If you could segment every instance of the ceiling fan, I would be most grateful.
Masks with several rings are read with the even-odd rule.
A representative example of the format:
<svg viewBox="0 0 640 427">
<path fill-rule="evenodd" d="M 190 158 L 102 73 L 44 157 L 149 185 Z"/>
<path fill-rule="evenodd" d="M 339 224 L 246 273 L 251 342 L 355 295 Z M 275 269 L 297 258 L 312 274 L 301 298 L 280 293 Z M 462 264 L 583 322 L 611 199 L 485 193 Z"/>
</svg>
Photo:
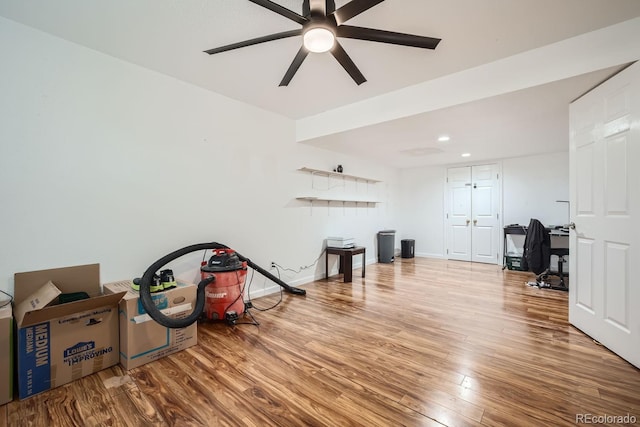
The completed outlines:
<svg viewBox="0 0 640 427">
<path fill-rule="evenodd" d="M 294 36 L 303 35 L 303 44 L 285 74 L 279 86 L 287 86 L 307 56 L 311 52 L 330 52 L 358 85 L 364 83 L 366 79 L 337 40 L 339 37 L 356 39 L 430 49 L 435 49 L 441 39 L 347 25 L 342 24 L 385 0 L 352 0 L 336 10 L 335 0 L 303 0 L 302 9 L 303 16 L 270 0 L 248 0 L 293 21 L 301 25 L 301 29 L 286 31 L 206 50 L 210 55 L 253 45 Z"/>
</svg>

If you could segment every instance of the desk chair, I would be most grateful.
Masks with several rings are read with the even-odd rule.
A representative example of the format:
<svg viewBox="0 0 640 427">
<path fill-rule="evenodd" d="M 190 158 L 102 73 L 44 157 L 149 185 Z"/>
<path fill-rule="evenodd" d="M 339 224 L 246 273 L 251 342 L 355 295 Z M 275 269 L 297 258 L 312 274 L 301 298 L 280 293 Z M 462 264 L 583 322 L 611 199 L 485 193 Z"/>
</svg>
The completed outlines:
<svg viewBox="0 0 640 427">
<path fill-rule="evenodd" d="M 548 269 L 536 277 L 536 282 L 538 287 L 542 288 L 546 288 L 556 290 L 568 291 L 568 287 L 564 280 L 565 274 L 563 271 L 563 263 L 566 261 L 565 256 L 569 255 L 569 248 L 551 248 L 551 255 L 555 255 L 558 257 L 557 272 L 552 272 Z M 556 286 L 548 282 L 548 277 L 551 275 L 559 277 L 559 282 Z"/>
<path fill-rule="evenodd" d="M 535 219 L 531 219 L 525 238 L 523 258 L 523 266 L 526 270 L 531 271 L 536 274 L 536 281 L 527 283 L 530 285 L 549 289 L 569 291 L 564 281 L 565 276 L 563 270 L 564 257 L 569 254 L 568 248 L 551 248 L 551 242 L 549 232 L 539 220 Z M 552 272 L 550 269 L 550 261 L 551 255 L 558 255 L 558 272 Z M 560 281 L 558 285 L 551 284 L 548 280 L 551 275 L 560 277 Z"/>
</svg>

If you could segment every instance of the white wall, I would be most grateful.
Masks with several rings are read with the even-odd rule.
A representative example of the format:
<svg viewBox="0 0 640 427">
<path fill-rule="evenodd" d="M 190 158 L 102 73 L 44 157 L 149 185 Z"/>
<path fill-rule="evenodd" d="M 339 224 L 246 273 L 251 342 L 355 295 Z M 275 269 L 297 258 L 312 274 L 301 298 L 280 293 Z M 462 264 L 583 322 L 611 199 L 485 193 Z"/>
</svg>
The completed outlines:
<svg viewBox="0 0 640 427">
<path fill-rule="evenodd" d="M 503 208 L 502 225 L 516 223 L 527 225 L 532 216 L 547 225 L 559 225 L 566 224 L 568 220 L 568 208 L 566 203 L 557 203 L 556 200 L 569 200 L 569 156 L 567 151 L 552 154 L 497 160 L 502 166 Z M 444 226 L 446 167 L 439 166 L 401 170 L 400 176 L 400 203 L 398 210 L 401 238 L 416 238 L 416 255 L 430 257 L 446 257 L 446 246 Z M 502 235 L 498 241 L 502 244 Z"/>
<path fill-rule="evenodd" d="M 550 154 L 509 159 L 503 160 L 503 194 L 504 224 L 517 224 L 528 225 L 531 218 L 536 218 L 546 225 L 561 225 L 569 223 L 569 210 L 568 203 L 560 203 L 556 200 L 569 200 L 569 153 L 568 151 Z"/>
<path fill-rule="evenodd" d="M 322 254 L 324 237 L 346 233 L 368 247 L 367 260 L 375 261 L 375 233 L 382 228 L 395 226 L 394 213 L 397 171 L 294 142 L 294 121 L 224 97 L 0 18 L 0 95 L 0 182 L 2 199 L 0 261 L 0 289 L 13 292 L 13 274 L 17 272 L 100 262 L 102 282 L 138 277 L 152 262 L 169 252 L 194 243 L 216 241 L 227 244 L 266 268 L 272 261 L 293 269 L 311 264 Z M 311 207 L 294 199 L 309 190 L 309 175 L 295 171 L 302 166 L 329 169 L 341 162 L 348 173 L 384 180 L 372 188 L 333 187 L 332 194 L 366 191 L 384 202 L 375 207 Z M 183 258 L 173 266 L 177 274 L 196 278 L 202 253 Z M 282 278 L 293 284 L 305 283 L 324 274 L 324 262 L 297 274 L 288 273 Z M 258 279 L 253 289 L 273 286 Z"/>
<path fill-rule="evenodd" d="M 401 239 L 415 239 L 415 252 L 416 256 L 440 258 L 445 257 L 444 207 L 446 168 L 442 167 L 403 169 L 400 174 L 400 198 L 401 202 L 399 206 L 400 226 L 397 233 Z"/>
</svg>

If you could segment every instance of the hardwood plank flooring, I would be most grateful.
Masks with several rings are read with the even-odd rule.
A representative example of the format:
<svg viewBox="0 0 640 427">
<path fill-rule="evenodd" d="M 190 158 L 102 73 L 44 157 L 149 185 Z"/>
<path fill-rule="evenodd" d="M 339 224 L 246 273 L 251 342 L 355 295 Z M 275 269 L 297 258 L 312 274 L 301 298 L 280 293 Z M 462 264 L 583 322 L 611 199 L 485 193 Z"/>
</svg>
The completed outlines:
<svg viewBox="0 0 640 427">
<path fill-rule="evenodd" d="M 268 312 L 252 310 L 260 326 L 199 323 L 199 345 L 128 372 L 117 366 L 37 396 L 0 406 L 0 426 L 489 426 L 576 426 L 576 414 L 633 416 L 640 425 L 640 371 L 568 324 L 567 293 L 524 286 L 532 274 L 502 270 L 500 266 L 417 258 L 367 266 L 367 278 L 354 274 L 353 283 L 343 283 L 340 276 L 308 284 L 306 297 L 284 294 L 282 303 Z M 268 307 L 279 298 L 277 294 L 253 301 L 257 307 Z"/>
</svg>

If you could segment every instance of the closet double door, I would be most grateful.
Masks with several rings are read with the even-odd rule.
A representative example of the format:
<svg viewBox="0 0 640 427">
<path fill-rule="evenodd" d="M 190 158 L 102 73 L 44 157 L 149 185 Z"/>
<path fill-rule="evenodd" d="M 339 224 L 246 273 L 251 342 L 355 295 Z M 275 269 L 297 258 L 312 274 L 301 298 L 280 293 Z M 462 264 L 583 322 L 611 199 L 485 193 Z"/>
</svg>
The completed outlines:
<svg viewBox="0 0 640 427">
<path fill-rule="evenodd" d="M 500 234 L 499 221 L 499 170 L 497 164 L 481 165 L 450 168 L 447 171 L 447 190 L 448 208 L 446 216 L 447 246 L 447 255 L 449 259 L 497 264 L 499 260 L 499 238 Z"/>
</svg>

